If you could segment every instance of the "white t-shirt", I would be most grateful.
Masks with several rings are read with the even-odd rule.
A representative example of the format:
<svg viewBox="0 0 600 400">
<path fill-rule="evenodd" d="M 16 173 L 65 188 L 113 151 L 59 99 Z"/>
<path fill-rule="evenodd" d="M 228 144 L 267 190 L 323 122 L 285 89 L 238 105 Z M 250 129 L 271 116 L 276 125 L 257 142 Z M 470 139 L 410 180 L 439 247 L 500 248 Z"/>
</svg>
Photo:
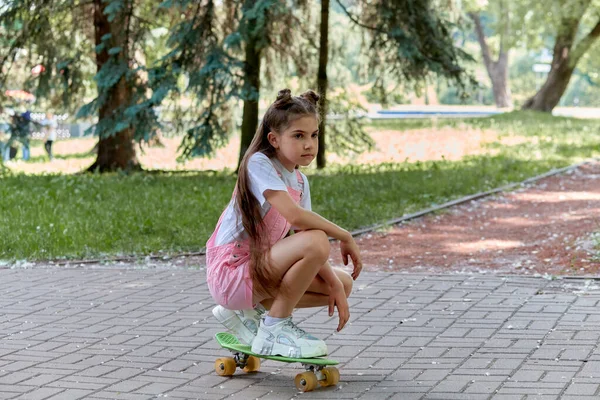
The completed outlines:
<svg viewBox="0 0 600 400">
<path fill-rule="evenodd" d="M 252 155 L 248 163 L 248 173 L 250 190 L 256 198 L 261 206 L 261 216 L 264 217 L 271 207 L 270 203 L 265 199 L 264 194 L 265 190 L 278 190 L 287 191 L 288 186 L 303 193 L 302 197 L 299 204 L 304 209 L 311 210 L 311 206 L 310 193 L 308 181 L 305 175 L 301 173 L 303 181 L 303 185 L 299 184 L 295 169 L 292 173 L 286 169 L 276 158 L 270 159 L 263 153 L 258 152 Z M 237 206 L 233 198 L 226 209 L 215 241 L 215 245 L 223 245 L 244 238 L 245 234 L 241 219 L 237 212 Z"/>
</svg>

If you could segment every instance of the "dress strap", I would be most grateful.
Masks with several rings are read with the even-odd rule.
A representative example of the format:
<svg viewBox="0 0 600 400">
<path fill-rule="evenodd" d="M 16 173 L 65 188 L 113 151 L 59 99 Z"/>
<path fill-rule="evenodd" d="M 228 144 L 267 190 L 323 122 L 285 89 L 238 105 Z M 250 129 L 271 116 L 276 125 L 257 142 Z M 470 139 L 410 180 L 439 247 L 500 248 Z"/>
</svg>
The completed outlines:
<svg viewBox="0 0 600 400">
<path fill-rule="evenodd" d="M 295 169 L 298 183 L 303 187 L 304 183 L 304 180 L 301 173 L 300 173 L 298 169 Z"/>
</svg>

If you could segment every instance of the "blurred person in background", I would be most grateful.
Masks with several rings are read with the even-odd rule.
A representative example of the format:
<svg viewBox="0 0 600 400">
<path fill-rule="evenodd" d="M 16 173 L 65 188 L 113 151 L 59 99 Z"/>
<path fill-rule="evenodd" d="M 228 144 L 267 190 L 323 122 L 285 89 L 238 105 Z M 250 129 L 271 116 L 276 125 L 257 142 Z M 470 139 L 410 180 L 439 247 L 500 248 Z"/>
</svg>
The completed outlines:
<svg viewBox="0 0 600 400">
<path fill-rule="evenodd" d="M 47 153 L 51 161 L 53 160 L 52 147 L 53 143 L 57 138 L 57 131 L 58 125 L 55 117 L 50 112 L 46 113 L 46 118 L 43 123 L 45 132 L 45 136 L 46 140 L 44 146 Z"/>
<path fill-rule="evenodd" d="M 0 105 L 0 160 L 7 161 L 4 156 L 5 152 L 5 148 L 8 144 L 8 140 L 10 136 L 10 127 L 9 123 L 10 119 L 10 116 L 7 111 L 9 111 Z"/>
<path fill-rule="evenodd" d="M 30 148 L 31 128 L 31 124 L 42 125 L 31 118 L 31 111 L 27 110 L 25 112 L 19 115 L 15 119 L 14 129 L 15 129 L 13 136 L 16 134 L 15 139 L 19 141 L 22 145 L 22 157 L 24 161 L 28 161 L 30 157 Z"/>
</svg>

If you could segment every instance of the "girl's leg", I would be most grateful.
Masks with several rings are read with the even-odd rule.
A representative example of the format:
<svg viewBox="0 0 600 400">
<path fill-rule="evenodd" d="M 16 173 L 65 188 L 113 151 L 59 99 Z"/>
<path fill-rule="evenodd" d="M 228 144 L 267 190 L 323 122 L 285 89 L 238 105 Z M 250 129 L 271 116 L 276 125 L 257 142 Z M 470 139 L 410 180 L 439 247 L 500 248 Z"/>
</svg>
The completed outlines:
<svg viewBox="0 0 600 400">
<path fill-rule="evenodd" d="M 329 286 L 318 274 L 313 280 L 305 293 L 297 304 L 295 308 L 306 308 L 327 306 L 329 303 Z M 353 279 L 347 272 L 339 268 L 332 268 L 342 283 L 347 297 L 349 297 L 351 293 L 353 285 Z M 273 299 L 266 299 L 260 302 L 266 309 L 270 309 Z"/>
<path fill-rule="evenodd" d="M 330 247 L 327 235 L 321 230 L 308 230 L 285 238 L 276 243 L 271 249 L 269 267 L 274 279 L 280 283 L 278 288 L 265 288 L 274 295 L 270 306 L 269 316 L 283 318 L 290 316 L 300 300 L 313 282 L 320 268 L 328 260 Z M 260 282 L 253 282 L 255 291 L 254 296 L 254 302 L 260 302 L 273 296 L 266 296 Z"/>
<path fill-rule="evenodd" d="M 257 334 L 252 343 L 252 351 L 259 354 L 274 355 L 278 354 L 290 357 L 317 357 L 326 355 L 328 351 L 325 342 L 307 333 L 295 325 L 289 317 L 302 300 L 303 305 L 323 304 L 324 299 L 328 301 L 329 296 L 318 292 L 324 292 L 328 291 L 327 285 L 317 277 L 318 272 L 325 264 L 329 256 L 330 246 L 327 236 L 323 231 L 313 230 L 298 233 L 280 241 L 273 246 L 270 254 L 269 271 L 277 285 L 272 284 L 268 287 L 262 287 L 259 282 L 254 282 L 254 302 L 265 302 L 270 308 L 268 317 L 282 318 L 281 322 L 267 319 L 260 323 Z M 308 289 L 318 291 L 307 293 Z M 271 295 L 259 295 L 267 292 Z"/>
</svg>

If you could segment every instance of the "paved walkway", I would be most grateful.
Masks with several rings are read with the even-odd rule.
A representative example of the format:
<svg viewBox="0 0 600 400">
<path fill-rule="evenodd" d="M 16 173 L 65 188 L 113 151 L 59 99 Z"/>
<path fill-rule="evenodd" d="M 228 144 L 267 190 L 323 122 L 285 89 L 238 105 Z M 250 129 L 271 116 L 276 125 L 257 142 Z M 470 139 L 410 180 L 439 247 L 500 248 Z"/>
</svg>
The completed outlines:
<svg viewBox="0 0 600 400">
<path fill-rule="evenodd" d="M 333 334 L 337 322 L 322 310 L 299 311 L 295 318 L 309 331 L 326 338 L 332 357 L 342 362 L 340 385 L 299 395 L 292 382 L 299 366 L 268 361 L 257 374 L 238 373 L 232 378 L 221 378 L 213 372 L 214 359 L 227 353 L 218 348 L 212 336 L 221 329 L 209 312 L 213 305 L 201 270 L 85 268 L 0 269 L 0 399 L 219 399 L 223 398 L 254 399 L 413 399 L 597 399 L 600 395 L 600 288 L 595 280 L 548 280 L 541 278 L 455 275 L 435 276 L 394 273 L 363 273 L 351 298 L 352 322 L 342 333 Z"/>
</svg>

